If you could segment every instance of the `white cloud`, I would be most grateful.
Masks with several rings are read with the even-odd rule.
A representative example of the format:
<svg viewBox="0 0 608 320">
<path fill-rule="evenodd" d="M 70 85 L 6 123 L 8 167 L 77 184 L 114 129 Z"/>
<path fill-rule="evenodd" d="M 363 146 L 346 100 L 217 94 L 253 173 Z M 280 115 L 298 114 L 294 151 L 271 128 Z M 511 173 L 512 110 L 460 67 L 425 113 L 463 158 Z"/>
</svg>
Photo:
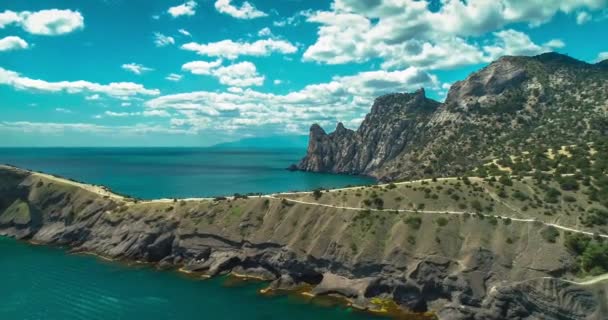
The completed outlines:
<svg viewBox="0 0 608 320">
<path fill-rule="evenodd" d="M 280 85 L 282 82 L 283 81 L 279 79 L 275 79 L 273 82 L 273 84 L 278 85 Z"/>
<path fill-rule="evenodd" d="M 134 117 L 138 116 L 149 117 L 169 117 L 172 115 L 171 114 L 164 110 L 146 110 L 142 112 L 121 112 L 105 111 L 103 115 L 99 115 L 99 119 L 100 118 L 104 116 L 111 117 Z"/>
<path fill-rule="evenodd" d="M 161 33 L 158 32 L 154 33 L 154 42 L 157 47 L 162 47 L 175 44 L 175 40 L 173 37 L 164 35 Z"/>
<path fill-rule="evenodd" d="M 296 26 L 300 24 L 304 18 L 308 17 L 312 14 L 312 10 L 306 10 L 298 12 L 292 16 L 283 18 L 284 19 L 278 20 L 273 22 L 273 26 L 278 27 L 292 26 Z"/>
<path fill-rule="evenodd" d="M 142 114 L 145 117 L 169 117 L 172 115 L 167 112 L 168 111 L 162 110 L 145 110 L 147 111 L 143 111 Z"/>
<path fill-rule="evenodd" d="M 538 45 L 532 42 L 527 34 L 510 29 L 494 33 L 497 39 L 496 45 L 484 47 L 484 50 L 489 53 L 488 60 L 494 60 L 504 55 L 527 55 L 525 56 L 536 55 L 545 52 L 552 51 L 557 48 L 561 48 L 565 45 L 561 40 L 555 39 L 552 40 L 543 45 Z"/>
<path fill-rule="evenodd" d="M 221 84 L 233 87 L 240 87 L 259 86 L 263 84 L 265 77 L 258 74 L 256 66 L 252 63 L 247 61 L 221 67 L 223 60 L 219 59 L 214 61 L 194 61 L 186 63 L 182 66 L 182 70 L 191 72 L 192 74 L 199 75 L 208 75 L 216 77 Z"/>
<path fill-rule="evenodd" d="M 120 98 L 124 98 L 137 95 L 159 95 L 160 91 L 156 89 L 146 89 L 143 85 L 130 82 L 115 82 L 105 85 L 82 80 L 74 81 L 69 81 L 49 82 L 44 80 L 34 79 L 22 76 L 16 72 L 4 69 L 0 67 L 0 84 L 7 85 L 19 90 L 34 90 L 46 92 L 88 93 L 98 93 Z"/>
<path fill-rule="evenodd" d="M 120 67 L 123 69 L 133 73 L 137 75 L 141 75 L 141 74 L 146 72 L 153 71 L 154 69 L 146 67 L 140 64 L 134 63 L 127 63 L 129 64 L 124 64 Z"/>
<path fill-rule="evenodd" d="M 222 65 L 222 61 L 223 60 L 219 59 L 214 61 L 194 61 L 186 63 L 182 66 L 182 70 L 191 72 L 192 74 L 199 75 L 212 75 L 212 70 Z"/>
<path fill-rule="evenodd" d="M 8 10 L 3 11 L 5 12 L 0 12 L 0 29 L 2 29 L 6 26 L 9 25 L 16 23 L 20 23 L 21 19 L 20 15 L 16 12 L 15 12 Z"/>
<path fill-rule="evenodd" d="M 374 97 L 384 94 L 394 92 L 412 91 L 424 86 L 438 89 L 439 83 L 435 77 L 415 67 L 392 72 L 386 71 L 364 72 L 351 76 L 333 78 L 330 82 L 309 85 L 298 91 L 294 91 L 283 95 L 233 87 L 223 92 L 200 91 L 163 96 L 147 101 L 144 105 L 152 110 L 160 110 L 172 109 L 183 116 L 171 119 L 172 124 L 177 127 L 197 131 L 206 129 L 213 125 L 214 130 L 225 130 L 229 132 L 236 130 L 241 134 L 264 126 L 265 130 L 277 132 L 305 132 L 310 124 L 316 122 L 326 125 L 333 125 L 340 120 L 353 126 L 358 125 L 369 109 Z"/>
<path fill-rule="evenodd" d="M 172 73 L 168 75 L 164 78 L 169 81 L 177 82 L 181 80 L 183 76 L 178 74 Z"/>
<path fill-rule="evenodd" d="M 0 51 L 7 51 L 16 50 L 27 49 L 29 46 L 27 42 L 21 38 L 16 36 L 7 36 L 7 37 L 0 39 Z"/>
<path fill-rule="evenodd" d="M 77 11 L 67 10 L 50 9 L 33 12 L 28 11 L 16 12 L 6 10 L 0 14 L 0 30 L 8 25 L 15 24 L 19 25 L 28 33 L 39 35 L 46 35 L 50 36 L 66 34 L 84 28 L 84 19 L 81 13 Z"/>
<path fill-rule="evenodd" d="M 267 16 L 267 14 L 257 9 L 250 3 L 246 1 L 242 3 L 241 7 L 237 7 L 231 4 L 231 0 L 217 0 L 215 3 L 215 7 L 218 12 L 226 14 L 238 19 L 253 19 Z"/>
<path fill-rule="evenodd" d="M 226 40 L 204 44 L 200 44 L 193 42 L 182 45 L 182 49 L 196 52 L 200 55 L 215 57 L 221 57 L 229 59 L 235 59 L 241 56 L 267 56 L 274 52 L 285 54 L 291 54 L 297 52 L 297 47 L 287 41 L 283 40 L 266 39 L 264 40 L 259 40 L 252 43 L 239 42 L 235 42 L 231 40 Z"/>
<path fill-rule="evenodd" d="M 578 13 L 576 17 L 576 22 L 578 25 L 582 25 L 590 21 L 592 17 L 589 13 L 585 11 L 582 11 Z"/>
<path fill-rule="evenodd" d="M 187 1 L 187 2 L 177 6 L 171 7 L 166 11 L 174 18 L 176 18 L 180 16 L 191 16 L 195 15 L 196 12 L 197 2 L 193 1 Z"/>
<path fill-rule="evenodd" d="M 65 123 L 43 122 L 34 122 L 22 121 L 12 122 L 2 121 L 0 124 L 0 130 L 8 130 L 17 132 L 32 133 L 57 134 L 64 134 L 69 132 L 92 133 L 107 135 L 138 135 L 154 133 L 175 134 L 192 134 L 196 132 L 175 128 L 169 128 L 157 125 L 143 124 L 138 124 L 126 126 L 105 126 L 88 123 Z"/>
<path fill-rule="evenodd" d="M 192 36 L 190 32 L 184 29 L 179 29 L 178 32 L 183 35 L 186 36 L 190 37 Z"/>
<path fill-rule="evenodd" d="M 416 66 L 428 68 L 453 68 L 463 65 L 486 62 L 492 54 L 486 51 L 475 41 L 475 37 L 500 30 L 509 24 L 524 23 L 535 26 L 546 22 L 559 12 L 570 14 L 582 9 L 595 10 L 607 5 L 607 0 L 557 0 L 548 2 L 537 0 L 526 1 L 512 0 L 498 0 L 494 1 L 480 0 L 441 0 L 438 9 L 430 10 L 428 1 L 402 0 L 334 0 L 329 11 L 318 11 L 307 15 L 307 22 L 319 24 L 317 41 L 305 50 L 303 60 L 331 64 L 338 64 L 368 61 L 374 59 L 384 60 L 383 68 L 391 68 L 409 66 Z M 500 43 L 509 44 L 509 39 L 504 39 L 496 32 L 494 42 L 484 47 L 496 46 Z M 555 42 L 542 45 L 533 44 L 539 48 L 552 47 L 559 43 Z M 518 51 L 511 48 L 494 48 L 492 52 L 505 51 Z M 532 46 L 528 46 L 527 51 L 532 52 Z"/>
<path fill-rule="evenodd" d="M 257 35 L 261 37 L 269 37 L 273 36 L 272 31 L 267 27 L 264 28 L 258 31 Z"/>
<path fill-rule="evenodd" d="M 239 87 L 260 86 L 264 84 L 265 77 L 258 74 L 256 67 L 253 63 L 247 61 L 223 67 L 220 67 L 213 71 L 213 75 L 218 78 L 220 83 L 228 86 Z"/>
<path fill-rule="evenodd" d="M 132 103 L 128 102 L 122 102 L 121 105 L 123 107 L 128 107 L 132 105 Z"/>
<path fill-rule="evenodd" d="M 68 114 L 73 112 L 72 111 L 68 109 L 64 108 L 56 108 L 55 111 L 60 113 L 64 113 Z"/>
<path fill-rule="evenodd" d="M 85 100 L 89 101 L 93 101 L 100 100 L 100 98 L 101 98 L 99 94 L 95 94 L 85 97 Z"/>
<path fill-rule="evenodd" d="M 608 59 L 608 51 L 606 52 L 600 52 L 597 57 L 595 61 L 596 62 L 600 62 Z"/>
</svg>

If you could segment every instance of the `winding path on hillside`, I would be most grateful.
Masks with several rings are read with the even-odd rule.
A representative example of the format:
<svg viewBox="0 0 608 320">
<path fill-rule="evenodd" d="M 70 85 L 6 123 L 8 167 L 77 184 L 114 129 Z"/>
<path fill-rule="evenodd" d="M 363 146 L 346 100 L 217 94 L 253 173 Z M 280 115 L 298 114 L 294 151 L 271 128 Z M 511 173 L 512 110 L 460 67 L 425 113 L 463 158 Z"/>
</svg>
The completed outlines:
<svg viewBox="0 0 608 320">
<path fill-rule="evenodd" d="M 460 215 L 469 214 L 473 215 L 477 213 L 461 211 L 445 211 L 422 210 L 400 209 L 381 209 L 369 208 L 353 207 L 339 206 L 299 200 L 287 198 L 282 198 L 279 193 L 278 195 L 266 195 L 261 197 L 264 197 L 279 200 L 283 200 L 294 203 L 331 208 L 358 211 L 364 211 L 368 210 L 374 212 L 394 212 L 413 213 L 436 214 L 443 214 Z M 538 223 L 547 226 L 551 226 L 561 230 L 593 236 L 596 235 L 592 232 L 586 231 L 560 225 L 559 224 L 549 223 L 530 218 L 520 218 L 498 215 L 485 215 L 488 216 L 493 216 L 502 219 L 510 219 L 511 221 L 527 223 Z M 608 239 L 608 235 L 604 234 L 598 234 L 600 237 Z"/>
</svg>

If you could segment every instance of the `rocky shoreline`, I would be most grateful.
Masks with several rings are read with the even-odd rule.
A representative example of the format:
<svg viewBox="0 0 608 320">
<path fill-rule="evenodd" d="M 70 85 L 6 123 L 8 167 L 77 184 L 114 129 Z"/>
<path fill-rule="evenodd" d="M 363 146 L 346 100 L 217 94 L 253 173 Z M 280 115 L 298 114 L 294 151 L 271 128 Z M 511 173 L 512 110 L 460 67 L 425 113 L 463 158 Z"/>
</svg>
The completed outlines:
<svg viewBox="0 0 608 320">
<path fill-rule="evenodd" d="M 354 236 L 360 225 L 360 213 L 321 207 L 314 207 L 261 197 L 215 201 L 178 201 L 167 203 L 143 203 L 96 193 L 73 184 L 15 168 L 0 167 L 0 234 L 37 243 L 66 246 L 75 251 L 88 252 L 108 258 L 149 263 L 159 267 L 212 276 L 232 273 L 271 281 L 269 290 L 296 290 L 304 285 L 310 287 L 310 294 L 317 296 L 335 295 L 349 299 L 353 306 L 366 310 L 381 310 L 392 301 L 403 310 L 420 313 L 432 311 L 438 319 L 574 319 L 601 320 L 608 312 L 607 302 L 608 282 L 581 286 L 558 278 L 567 275 L 572 258 L 562 247 L 542 242 L 530 223 L 515 231 L 518 235 L 516 249 L 504 249 L 496 244 L 479 245 L 475 236 L 463 240 L 458 236 L 437 242 L 432 230 L 424 227 L 434 222 L 424 217 L 418 239 L 414 245 L 405 234 L 409 233 L 407 225 L 391 216 L 379 217 L 378 221 L 384 221 L 383 229 L 362 231 Z M 475 220 L 461 221 L 453 227 L 464 230 L 483 230 Z M 529 248 L 526 243 L 537 243 L 536 248 Z M 441 248 L 452 246 L 449 251 Z"/>
</svg>

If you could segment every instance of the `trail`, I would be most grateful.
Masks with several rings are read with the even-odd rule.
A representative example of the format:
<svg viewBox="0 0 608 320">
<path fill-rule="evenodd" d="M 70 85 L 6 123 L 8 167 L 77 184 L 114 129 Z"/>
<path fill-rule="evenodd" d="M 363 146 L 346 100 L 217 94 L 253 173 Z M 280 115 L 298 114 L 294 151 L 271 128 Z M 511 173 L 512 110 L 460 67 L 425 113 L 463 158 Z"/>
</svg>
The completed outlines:
<svg viewBox="0 0 608 320">
<path fill-rule="evenodd" d="M 477 213 L 461 211 L 444 211 L 422 210 L 400 209 L 379 209 L 371 208 L 351 207 L 331 205 L 285 198 L 278 197 L 274 195 L 267 195 L 263 197 L 279 200 L 283 200 L 294 203 L 338 209 L 358 211 L 387 212 L 419 213 L 430 214 L 440 214 L 461 215 L 468 214 L 473 215 Z M 502 219 L 510 219 L 511 221 L 527 223 L 536 223 L 557 228 L 566 231 L 584 234 L 594 236 L 594 233 L 578 229 L 568 227 L 552 223 L 548 223 L 538 220 L 530 218 L 520 218 L 498 215 L 485 215 L 487 216 L 491 216 Z M 598 234 L 600 237 L 608 239 L 608 235 L 604 234 Z"/>
</svg>

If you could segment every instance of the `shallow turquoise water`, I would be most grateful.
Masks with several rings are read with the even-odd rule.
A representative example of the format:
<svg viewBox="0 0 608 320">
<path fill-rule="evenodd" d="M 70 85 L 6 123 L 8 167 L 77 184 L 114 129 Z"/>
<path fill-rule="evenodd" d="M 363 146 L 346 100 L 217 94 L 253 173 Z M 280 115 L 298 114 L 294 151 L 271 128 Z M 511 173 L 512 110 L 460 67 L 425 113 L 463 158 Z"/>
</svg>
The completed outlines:
<svg viewBox="0 0 608 320">
<path fill-rule="evenodd" d="M 301 149 L 236 149 L 214 148 L 0 148 L 0 163 L 5 163 L 24 168 L 55 174 L 84 182 L 108 186 L 114 191 L 144 199 L 169 198 L 205 197 L 243 193 L 269 193 L 282 191 L 309 190 L 321 187 L 330 188 L 373 183 L 372 179 L 363 177 L 286 171 L 288 166 L 299 161 L 305 151 Z"/>
<path fill-rule="evenodd" d="M 129 267 L 113 262 L 105 262 L 92 256 L 69 255 L 63 249 L 29 245 L 0 236 L 0 319 L 90 320 L 135 319 L 288 319 L 292 320 L 305 319 L 370 319 L 371 317 L 344 307 L 323 307 L 292 296 L 266 297 L 260 296 L 257 292 L 265 284 L 253 283 L 238 287 L 227 287 L 222 284 L 226 279 L 194 280 L 174 272 L 160 272 L 147 267 Z"/>
</svg>

